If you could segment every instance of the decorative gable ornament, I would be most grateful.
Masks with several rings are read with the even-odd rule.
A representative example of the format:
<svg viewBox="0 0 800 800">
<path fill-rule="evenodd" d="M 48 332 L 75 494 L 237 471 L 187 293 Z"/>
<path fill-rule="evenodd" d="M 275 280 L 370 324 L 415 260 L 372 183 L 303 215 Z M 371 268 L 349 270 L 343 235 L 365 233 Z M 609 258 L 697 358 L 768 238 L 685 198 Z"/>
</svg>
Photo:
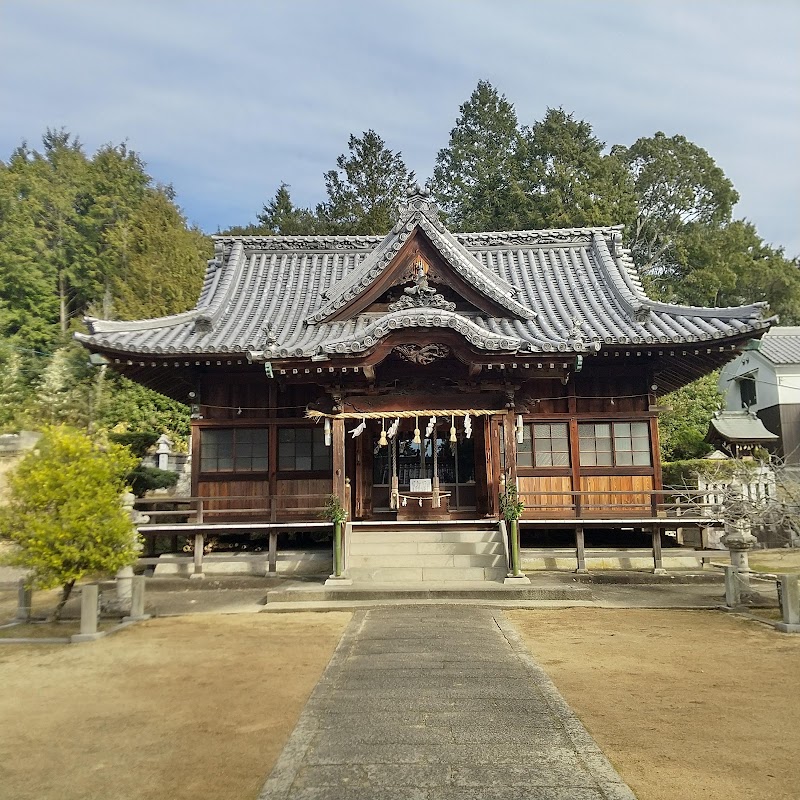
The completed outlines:
<svg viewBox="0 0 800 800">
<path fill-rule="evenodd" d="M 391 312 L 423 307 L 455 311 L 456 304 L 448 301 L 433 287 L 429 285 L 427 276 L 428 265 L 420 255 L 413 261 L 414 273 L 413 285 L 404 288 L 404 296 L 387 307 Z"/>
</svg>

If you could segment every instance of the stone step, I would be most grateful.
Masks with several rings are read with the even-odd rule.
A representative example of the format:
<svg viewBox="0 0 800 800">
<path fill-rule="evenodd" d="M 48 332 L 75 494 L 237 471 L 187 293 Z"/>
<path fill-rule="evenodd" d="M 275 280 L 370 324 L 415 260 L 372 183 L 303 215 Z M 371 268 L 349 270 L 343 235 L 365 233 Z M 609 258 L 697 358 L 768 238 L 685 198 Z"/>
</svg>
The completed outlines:
<svg viewBox="0 0 800 800">
<path fill-rule="evenodd" d="M 354 528 L 350 535 L 351 541 L 374 542 L 384 543 L 409 541 L 416 542 L 488 542 L 497 540 L 497 530 L 478 530 L 474 529 L 456 530 L 449 528 L 438 530 L 413 530 L 409 529 L 374 531 L 362 531 Z"/>
<path fill-rule="evenodd" d="M 505 569 L 500 569 L 477 567 L 429 567 L 420 565 L 415 567 L 396 567 L 384 566 L 371 568 L 349 567 L 347 571 L 348 577 L 355 582 L 386 583 L 433 582 L 454 582 L 496 580 L 501 581 L 505 576 Z"/>
<path fill-rule="evenodd" d="M 505 556 L 497 554 L 404 554 L 395 554 L 388 558 L 384 555 L 355 555 L 351 553 L 348 563 L 349 572 L 355 569 L 398 568 L 412 567 L 424 569 L 428 568 L 467 567 L 476 567 L 505 569 Z"/>
<path fill-rule="evenodd" d="M 503 554 L 502 542 L 434 542 L 396 541 L 366 542 L 359 539 L 351 540 L 349 551 L 352 557 L 358 555 L 381 555 L 434 554 L 470 555 L 477 554 Z"/>
<path fill-rule="evenodd" d="M 267 609 L 280 608 L 281 604 L 309 602 L 383 602 L 464 600 L 484 603 L 518 601 L 552 601 L 588 603 L 593 600 L 591 587 L 582 585 L 524 586 L 505 586 L 501 583 L 479 582 L 454 582 L 431 584 L 409 582 L 403 586 L 381 583 L 340 586 L 305 585 L 270 591 L 267 595 Z"/>
</svg>

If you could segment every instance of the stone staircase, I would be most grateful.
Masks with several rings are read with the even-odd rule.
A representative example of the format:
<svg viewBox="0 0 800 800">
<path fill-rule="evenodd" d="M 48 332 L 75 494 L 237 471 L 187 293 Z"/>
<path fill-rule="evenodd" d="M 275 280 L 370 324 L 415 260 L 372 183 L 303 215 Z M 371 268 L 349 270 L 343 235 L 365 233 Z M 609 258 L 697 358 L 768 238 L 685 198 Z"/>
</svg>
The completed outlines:
<svg viewBox="0 0 800 800">
<path fill-rule="evenodd" d="M 352 524 L 346 574 L 356 584 L 412 584 L 427 583 L 441 585 L 472 582 L 502 582 L 507 570 L 504 546 L 497 523 L 493 521 L 438 521 L 434 522 L 366 522 Z"/>
</svg>

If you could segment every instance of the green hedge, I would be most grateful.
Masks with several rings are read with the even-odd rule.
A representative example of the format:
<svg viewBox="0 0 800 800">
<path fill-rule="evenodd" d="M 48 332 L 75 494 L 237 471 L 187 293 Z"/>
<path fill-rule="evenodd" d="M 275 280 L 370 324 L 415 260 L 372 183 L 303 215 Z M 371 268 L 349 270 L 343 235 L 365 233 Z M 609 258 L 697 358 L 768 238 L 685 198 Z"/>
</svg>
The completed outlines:
<svg viewBox="0 0 800 800">
<path fill-rule="evenodd" d="M 693 459 L 668 462 L 662 462 L 662 481 L 664 486 L 695 486 L 698 476 L 725 479 L 730 478 L 741 472 L 743 461 L 735 459 L 724 460 Z M 753 462 L 754 467 L 758 462 Z"/>
</svg>

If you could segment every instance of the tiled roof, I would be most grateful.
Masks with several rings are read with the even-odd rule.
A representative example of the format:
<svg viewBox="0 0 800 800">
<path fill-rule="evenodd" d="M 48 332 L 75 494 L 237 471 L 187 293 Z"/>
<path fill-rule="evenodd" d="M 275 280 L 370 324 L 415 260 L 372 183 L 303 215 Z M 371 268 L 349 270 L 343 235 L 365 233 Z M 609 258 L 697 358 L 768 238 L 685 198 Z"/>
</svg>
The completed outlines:
<svg viewBox="0 0 800 800">
<path fill-rule="evenodd" d="M 768 430 L 760 418 L 746 410 L 739 411 L 720 411 L 711 419 L 708 439 L 712 436 L 712 432 L 716 432 L 723 440 L 734 443 L 762 443 L 777 441 L 779 437 Z"/>
<path fill-rule="evenodd" d="M 209 263 L 198 304 L 194 310 L 161 319 L 121 322 L 87 319 L 91 334 L 77 337 L 91 348 L 124 353 L 149 354 L 232 354 L 258 351 L 274 359 L 363 353 L 395 330 L 408 327 L 445 328 L 460 332 L 476 349 L 524 354 L 581 353 L 617 346 L 699 343 L 761 334 L 771 323 L 763 317 L 763 304 L 723 309 L 676 306 L 647 299 L 627 250 L 622 247 L 620 226 L 524 231 L 452 234 L 442 225 L 434 204 L 420 191 L 401 205 L 397 224 L 387 236 L 216 237 L 216 256 Z M 327 321 L 359 296 L 381 275 L 407 239 L 421 228 L 448 266 L 503 313 L 499 316 L 434 308 L 408 308 Z"/>
<path fill-rule="evenodd" d="M 766 334 L 761 341 L 759 352 L 776 365 L 793 365 L 800 364 L 800 327 L 774 327 Z"/>
</svg>

